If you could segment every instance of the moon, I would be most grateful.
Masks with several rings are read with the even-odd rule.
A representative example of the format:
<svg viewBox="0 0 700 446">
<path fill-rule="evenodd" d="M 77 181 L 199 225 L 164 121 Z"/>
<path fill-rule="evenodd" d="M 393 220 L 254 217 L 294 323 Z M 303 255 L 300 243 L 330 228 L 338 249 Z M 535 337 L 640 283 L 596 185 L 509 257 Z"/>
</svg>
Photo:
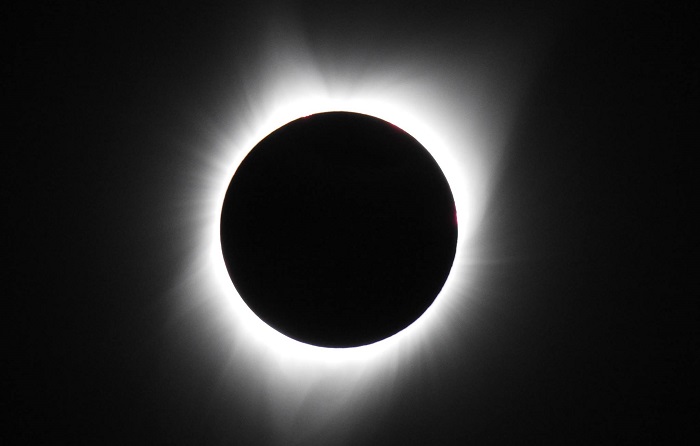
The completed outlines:
<svg viewBox="0 0 700 446">
<path fill-rule="evenodd" d="M 221 214 L 220 234 L 223 257 L 232 282 L 247 306 L 264 322 L 287 337 L 311 345 L 336 348 L 355 347 L 374 343 L 396 334 L 416 321 L 436 299 L 448 277 L 455 257 L 458 231 L 454 198 L 444 174 L 429 152 L 413 137 L 393 124 L 369 115 L 335 111 L 301 117 L 277 129 L 258 143 L 239 165 L 228 187 Z"/>
</svg>

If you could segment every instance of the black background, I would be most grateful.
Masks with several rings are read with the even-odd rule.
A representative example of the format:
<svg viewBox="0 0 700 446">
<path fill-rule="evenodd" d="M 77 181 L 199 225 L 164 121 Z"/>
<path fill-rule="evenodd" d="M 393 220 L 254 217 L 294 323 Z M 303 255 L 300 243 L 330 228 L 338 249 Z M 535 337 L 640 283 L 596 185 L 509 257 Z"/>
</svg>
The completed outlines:
<svg viewBox="0 0 700 446">
<path fill-rule="evenodd" d="M 535 64 L 533 81 L 520 99 L 506 149 L 508 155 L 487 212 L 479 242 L 485 251 L 481 285 L 489 297 L 477 308 L 479 324 L 461 329 L 449 347 L 451 362 L 441 361 L 437 374 L 405 384 L 401 393 L 374 416 L 373 430 L 354 432 L 351 420 L 342 420 L 348 444 L 439 444 L 539 442 L 580 443 L 685 443 L 697 431 L 698 407 L 692 369 L 697 363 L 698 335 L 694 296 L 683 287 L 696 269 L 687 259 L 694 245 L 689 237 L 692 193 L 682 168 L 690 166 L 690 108 L 697 100 L 697 57 L 683 23 L 692 9 L 651 4 L 595 8 L 575 3 L 551 8 L 493 3 L 443 7 L 439 2 L 303 3 L 292 5 L 235 3 L 158 7 L 45 2 L 30 9 L 6 8 L 6 80 L 9 135 L 3 149 L 5 218 L 5 369 L 12 372 L 4 399 L 10 414 L 4 436 L 84 443 L 193 443 L 264 444 L 269 425 L 245 398 L 211 399 L 215 362 L 202 360 L 208 345 L 203 335 L 180 347 L 169 341 L 167 291 L 189 260 L 190 242 L 181 226 L 165 217 L 179 194 L 185 147 L 214 143 L 201 122 L 227 113 L 231 99 L 245 94 L 245 80 L 231 74 L 256 56 L 255 32 L 270 12 L 294 15 L 308 32 L 311 48 L 388 58 L 397 47 L 410 58 L 412 44 L 429 42 L 458 66 L 469 63 L 461 48 L 493 48 L 493 37 L 540 25 L 552 27 L 547 47 Z M 336 425 L 329 425 L 308 443 L 335 444 Z M 188 319 L 190 333 L 205 332 L 208 320 L 200 314 Z M 453 69 L 447 64 L 433 68 L 441 74 Z"/>
</svg>

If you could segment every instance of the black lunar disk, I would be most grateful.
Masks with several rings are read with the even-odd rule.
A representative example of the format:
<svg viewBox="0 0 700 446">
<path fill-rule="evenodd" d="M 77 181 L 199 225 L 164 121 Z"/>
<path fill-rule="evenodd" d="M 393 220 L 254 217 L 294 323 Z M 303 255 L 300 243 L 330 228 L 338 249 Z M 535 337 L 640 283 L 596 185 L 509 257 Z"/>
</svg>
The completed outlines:
<svg viewBox="0 0 700 446">
<path fill-rule="evenodd" d="M 372 116 L 346 112 L 327 112 L 298 119 L 276 130 L 256 145 L 239 166 L 229 186 L 222 209 L 221 238 L 224 260 L 235 287 L 251 310 L 273 328 L 298 341 L 323 347 L 352 347 L 373 343 L 401 331 L 422 315 L 440 292 L 449 274 L 456 250 L 457 230 L 454 200 L 448 184 L 439 166 L 423 146 L 403 130 Z"/>
</svg>

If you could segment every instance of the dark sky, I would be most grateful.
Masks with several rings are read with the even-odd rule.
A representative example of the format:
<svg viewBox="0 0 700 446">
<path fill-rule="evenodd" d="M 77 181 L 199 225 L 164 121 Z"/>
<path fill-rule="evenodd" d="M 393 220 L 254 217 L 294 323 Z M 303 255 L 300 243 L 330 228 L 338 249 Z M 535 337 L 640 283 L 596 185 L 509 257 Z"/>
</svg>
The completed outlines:
<svg viewBox="0 0 700 446">
<path fill-rule="evenodd" d="M 282 444 L 397 444 L 628 443 L 682 443 L 697 432 L 698 405 L 692 369 L 697 363 L 698 333 L 692 295 L 683 288 L 694 269 L 688 261 L 691 193 L 683 168 L 690 165 L 690 105 L 697 102 L 697 58 L 683 23 L 691 8 L 655 6 L 593 8 L 582 4 L 525 7 L 496 2 L 447 7 L 439 3 L 375 2 L 304 2 L 289 4 L 242 2 L 168 7 L 46 3 L 27 9 L 10 9 L 5 17 L 17 25 L 8 38 L 9 139 L 4 148 L 5 250 L 6 364 L 12 372 L 5 398 L 10 435 L 24 443 L 37 438 L 51 443 Z M 188 231 L 202 216 L 172 217 L 187 203 L 212 150 L 228 119 L 252 119 L 246 106 L 263 53 L 278 61 L 291 56 L 282 48 L 266 48 L 262 30 L 287 20 L 303 31 L 308 53 L 330 72 L 359 68 L 370 76 L 396 64 L 423 67 L 420 76 L 448 83 L 447 113 L 458 113 L 460 101 L 475 97 L 477 121 L 495 124 L 508 111 L 507 125 L 493 125 L 503 154 L 476 240 L 482 257 L 476 265 L 478 302 L 463 324 L 455 323 L 440 350 L 402 365 L 392 391 L 375 404 L 370 397 L 338 417 L 310 420 L 318 397 L 300 406 L 284 429 L 269 415 L 286 409 L 265 407 L 279 387 L 252 386 L 241 377 L 258 373 L 250 355 L 223 356 L 210 309 L 180 307 L 171 298 L 195 263 L 198 239 Z M 220 385 L 230 362 L 239 370 L 235 384 Z M 470 74 L 481 79 L 475 90 Z"/>
</svg>

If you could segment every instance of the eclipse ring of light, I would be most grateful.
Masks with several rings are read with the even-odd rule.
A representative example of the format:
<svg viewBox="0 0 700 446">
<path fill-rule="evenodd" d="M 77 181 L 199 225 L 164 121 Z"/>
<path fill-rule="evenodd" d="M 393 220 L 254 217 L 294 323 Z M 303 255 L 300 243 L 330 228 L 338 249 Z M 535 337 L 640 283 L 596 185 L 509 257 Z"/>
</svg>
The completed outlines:
<svg viewBox="0 0 700 446">
<path fill-rule="evenodd" d="M 239 147 L 230 151 L 231 162 L 223 169 L 216 186 L 216 211 L 209 226 L 210 253 L 219 289 L 233 300 L 232 316 L 239 332 L 245 332 L 250 342 L 246 349 L 257 350 L 271 360 L 282 358 L 304 368 L 312 364 L 336 365 L 361 362 L 374 358 L 381 362 L 394 354 L 404 355 L 412 353 L 412 345 L 421 344 L 425 337 L 444 328 L 441 321 L 454 305 L 458 289 L 462 288 L 466 279 L 467 260 L 464 254 L 464 245 L 478 224 L 479 216 L 477 210 L 480 201 L 470 189 L 463 167 L 453 155 L 460 148 L 452 149 L 444 137 L 446 132 L 441 135 L 430 125 L 436 121 L 420 114 L 416 103 L 409 107 L 405 100 L 395 100 L 357 96 L 344 98 L 314 94 L 309 98 L 298 92 L 294 98 L 275 104 L 268 117 L 244 140 L 232 145 Z M 224 198 L 232 177 L 245 156 L 266 136 L 285 124 L 299 117 L 334 111 L 343 111 L 373 116 L 393 124 L 410 134 L 428 150 L 443 172 L 453 194 L 458 222 L 458 241 L 452 270 L 441 291 L 431 306 L 417 321 L 395 335 L 376 343 L 353 348 L 338 349 L 314 346 L 288 338 L 261 321 L 245 304 L 232 285 L 222 255 L 219 226 Z"/>
<path fill-rule="evenodd" d="M 476 264 L 479 247 L 473 244 L 487 205 L 499 151 L 494 142 L 484 137 L 476 112 L 458 96 L 450 100 L 447 87 L 437 79 L 418 78 L 409 81 L 393 82 L 401 73 L 384 73 L 359 81 L 348 74 L 334 77 L 334 86 L 327 83 L 321 73 L 297 59 L 290 61 L 284 77 L 279 77 L 280 68 L 271 69 L 269 76 L 258 79 L 243 101 L 232 110 L 231 128 L 217 131 L 219 137 L 201 171 L 194 171 L 196 184 L 191 198 L 194 218 L 204 217 L 204 221 L 199 220 L 201 238 L 196 243 L 205 248 L 196 253 L 195 269 L 187 273 L 188 286 L 195 286 L 181 296 L 201 295 L 200 303 L 215 304 L 216 322 L 235 345 L 236 354 L 258 364 L 257 369 L 271 372 L 284 362 L 285 376 L 298 378 L 312 370 L 319 376 L 347 377 L 409 362 L 414 355 L 426 348 L 433 348 L 454 334 L 465 320 L 469 297 L 468 289 L 475 275 L 472 265 Z M 431 155 L 442 171 L 453 194 L 458 222 L 458 240 L 452 269 L 440 293 L 432 304 L 418 320 L 397 334 L 375 343 L 351 348 L 327 348 L 302 343 L 283 335 L 259 319 L 238 294 L 232 283 L 223 258 L 220 236 L 221 211 L 228 187 L 239 165 L 251 150 L 270 133 L 299 117 L 334 111 L 341 111 L 368 115 L 390 122 L 415 138 Z M 494 147 L 492 153 L 486 153 L 483 145 Z M 183 302 L 184 306 L 198 305 L 196 301 Z"/>
</svg>

